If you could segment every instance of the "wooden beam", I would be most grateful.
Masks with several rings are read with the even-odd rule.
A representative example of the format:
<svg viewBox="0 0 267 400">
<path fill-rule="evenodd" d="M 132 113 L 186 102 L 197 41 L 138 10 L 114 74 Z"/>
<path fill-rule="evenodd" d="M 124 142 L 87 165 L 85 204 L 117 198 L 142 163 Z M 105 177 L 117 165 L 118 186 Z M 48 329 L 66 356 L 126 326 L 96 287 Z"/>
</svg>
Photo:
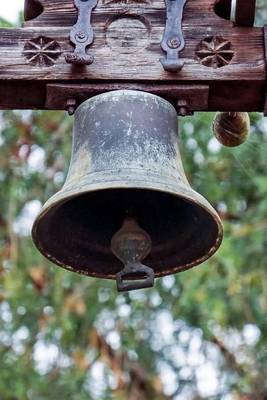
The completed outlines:
<svg viewBox="0 0 267 400">
<path fill-rule="evenodd" d="M 116 90 L 122 90 L 129 89 L 147 92 L 154 94 L 166 99 L 173 104 L 175 108 L 179 109 L 178 101 L 184 101 L 190 111 L 203 111 L 209 108 L 209 85 L 188 85 L 166 84 L 149 84 L 129 82 L 130 83 L 84 84 L 48 84 L 47 86 L 45 107 L 48 109 L 65 109 L 69 99 L 74 100 L 77 106 L 86 100 L 98 94 Z"/>
<path fill-rule="evenodd" d="M 256 4 L 256 0 L 233 0 L 231 1 L 235 3 L 235 22 L 236 26 L 242 26 L 247 27 L 252 26 L 254 25 L 255 15 Z"/>
<path fill-rule="evenodd" d="M 186 45 L 180 56 L 185 60 L 185 65 L 182 71 L 178 73 L 165 72 L 159 60 L 163 55 L 160 45 L 163 29 L 160 25 L 151 26 L 150 32 L 146 38 L 146 28 L 139 24 L 139 20 L 134 21 L 133 30 L 129 32 L 129 25 L 132 20 L 124 17 L 118 27 L 107 33 L 103 24 L 95 24 L 95 40 L 90 50 L 96 60 L 89 66 L 74 66 L 66 63 L 64 54 L 73 50 L 68 38 L 69 33 L 67 29 L 56 28 L 52 29 L 30 28 L 12 30 L 8 29 L 0 29 L 0 80 L 10 81 L 23 80 L 49 81 L 66 80 L 72 81 L 95 80 L 136 80 L 180 82 L 205 81 L 236 81 L 259 82 L 265 82 L 265 65 L 263 39 L 263 29 L 257 28 L 252 29 L 225 27 L 220 29 L 215 26 L 193 28 L 189 26 L 184 26 L 184 33 Z M 197 50 L 204 39 L 217 37 L 224 38 L 230 45 L 233 52 L 233 58 L 224 65 L 206 66 L 198 55 Z M 214 56 L 221 53 L 219 49 L 214 49 Z M 51 55 L 49 51 L 57 48 L 57 53 Z M 43 57 L 46 52 L 51 60 L 47 60 Z M 28 57 L 27 50 L 32 50 Z M 35 59 L 31 59 L 32 55 L 36 55 Z"/>
<path fill-rule="evenodd" d="M 44 7 L 43 6 L 38 0 L 25 0 L 24 3 L 24 17 L 25 21 L 28 21 L 36 18 L 44 11 Z"/>
<path fill-rule="evenodd" d="M 156 86 L 169 85 L 170 90 L 180 85 L 207 85 L 209 89 L 209 102 L 205 110 L 250 111 L 263 111 L 266 81 L 264 42 L 264 31 L 260 28 L 247 28 L 233 27 L 232 22 L 218 16 L 214 10 L 217 0 L 191 0 L 186 3 L 183 25 L 185 48 L 180 54 L 185 62 L 184 68 L 178 73 L 165 72 L 159 60 L 164 54 L 160 45 L 164 31 L 166 16 L 165 0 L 100 0 L 91 17 L 94 31 L 94 41 L 88 50 L 94 57 L 94 63 L 88 66 L 75 66 L 66 63 L 64 55 L 73 50 L 69 37 L 71 27 L 77 19 L 77 13 L 72 0 L 26 0 L 27 20 L 23 29 L 0 29 L 0 108 L 47 108 L 53 106 L 46 102 L 47 94 L 47 85 L 71 84 L 76 85 L 83 84 L 88 85 L 101 84 L 101 90 L 109 90 L 111 84 L 123 85 L 128 88 L 143 84 Z M 199 109 L 200 105 L 195 105 L 195 110 Z"/>
<path fill-rule="evenodd" d="M 264 28 L 264 42 L 265 56 L 266 72 L 266 82 L 267 80 L 267 25 L 265 25 Z M 264 111 L 264 115 L 267 116 L 267 88 L 265 88 L 265 98 Z"/>
</svg>

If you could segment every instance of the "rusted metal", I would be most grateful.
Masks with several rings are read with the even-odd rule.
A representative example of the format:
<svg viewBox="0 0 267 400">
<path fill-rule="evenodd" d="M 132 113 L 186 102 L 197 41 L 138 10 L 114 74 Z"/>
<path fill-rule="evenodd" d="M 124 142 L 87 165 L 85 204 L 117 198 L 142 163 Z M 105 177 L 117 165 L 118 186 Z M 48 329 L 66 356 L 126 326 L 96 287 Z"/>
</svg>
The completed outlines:
<svg viewBox="0 0 267 400">
<path fill-rule="evenodd" d="M 33 239 L 40 251 L 53 262 L 72 271 L 91 276 L 115 279 L 122 268 L 121 262 L 111 252 L 111 239 L 120 228 L 130 209 L 143 230 L 151 237 L 152 249 L 144 260 L 145 264 L 153 269 L 156 277 L 167 275 L 185 270 L 203 262 L 215 253 L 222 240 L 222 225 L 219 217 L 208 201 L 190 187 L 185 175 L 180 157 L 178 141 L 177 112 L 169 102 L 157 96 L 137 91 L 120 90 L 99 95 L 81 104 L 75 112 L 72 157 L 69 172 L 62 190 L 53 196 L 44 206 L 33 227 Z"/>
<path fill-rule="evenodd" d="M 178 72 L 182 69 L 184 65 L 184 61 L 179 58 L 179 52 L 184 49 L 185 43 L 183 34 L 182 30 L 182 26 L 183 12 L 185 4 L 187 0 L 165 0 L 166 4 L 166 14 L 167 12 L 165 30 L 163 38 L 161 45 L 162 49 L 166 52 L 166 57 L 160 60 L 164 69 L 169 72 Z"/>
<path fill-rule="evenodd" d="M 153 269 L 142 264 L 141 261 L 148 256 L 152 249 L 152 242 L 150 236 L 142 229 L 141 229 L 136 220 L 132 217 L 127 216 L 125 219 L 121 228 L 113 237 L 111 241 L 111 249 L 113 253 L 124 265 L 124 269 L 116 274 L 117 285 L 118 291 L 126 291 L 144 288 L 153 287 L 154 283 L 154 273 Z"/>
<path fill-rule="evenodd" d="M 92 64 L 94 60 L 93 56 L 86 53 L 86 48 L 93 43 L 93 29 L 91 25 L 91 15 L 93 10 L 97 4 L 98 0 L 74 0 L 74 4 L 78 11 L 78 18 L 77 23 L 73 27 L 70 34 L 70 41 L 75 45 L 75 49 L 73 53 L 69 53 L 65 54 L 65 58 L 67 63 L 75 64 L 80 65 L 88 65 Z"/>
</svg>

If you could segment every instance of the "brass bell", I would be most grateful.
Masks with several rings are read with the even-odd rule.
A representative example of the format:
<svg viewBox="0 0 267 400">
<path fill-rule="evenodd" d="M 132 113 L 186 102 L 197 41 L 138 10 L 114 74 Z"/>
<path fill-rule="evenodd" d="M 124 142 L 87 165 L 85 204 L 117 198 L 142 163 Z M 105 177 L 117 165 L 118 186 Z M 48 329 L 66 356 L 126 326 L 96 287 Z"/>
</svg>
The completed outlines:
<svg viewBox="0 0 267 400">
<path fill-rule="evenodd" d="M 46 203 L 34 224 L 32 232 L 34 242 L 43 255 L 55 263 L 69 270 L 94 277 L 117 279 L 118 290 L 127 290 L 152 286 L 154 278 L 183 271 L 203 262 L 216 252 L 222 240 L 222 226 L 219 216 L 205 198 L 191 188 L 184 173 L 178 146 L 178 134 L 177 113 L 173 106 L 164 99 L 148 93 L 126 90 L 120 90 L 99 95 L 86 101 L 77 108 L 75 115 L 72 156 L 69 172 L 64 187 Z"/>
</svg>

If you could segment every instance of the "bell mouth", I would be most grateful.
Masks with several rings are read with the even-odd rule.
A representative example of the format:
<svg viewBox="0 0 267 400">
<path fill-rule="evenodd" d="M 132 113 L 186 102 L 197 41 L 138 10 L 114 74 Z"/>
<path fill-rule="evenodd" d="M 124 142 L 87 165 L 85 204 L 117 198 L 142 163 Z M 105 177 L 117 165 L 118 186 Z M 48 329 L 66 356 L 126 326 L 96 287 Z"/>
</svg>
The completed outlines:
<svg viewBox="0 0 267 400">
<path fill-rule="evenodd" d="M 171 274 L 188 269 L 203 262 L 214 254 L 222 242 L 222 227 L 220 219 L 216 212 L 203 197 L 192 190 L 191 197 L 183 196 L 149 189 L 113 188 L 76 194 L 56 201 L 56 194 L 54 200 L 46 205 L 34 224 L 32 233 L 35 244 L 44 255 L 53 262 L 69 270 L 90 276 L 115 279 L 118 272 L 122 270 L 123 265 L 113 254 L 111 250 L 111 240 L 113 236 L 120 228 L 125 217 L 130 213 L 135 217 L 141 227 L 150 235 L 152 242 L 152 251 L 144 261 L 147 265 L 153 269 L 157 277 Z"/>
</svg>

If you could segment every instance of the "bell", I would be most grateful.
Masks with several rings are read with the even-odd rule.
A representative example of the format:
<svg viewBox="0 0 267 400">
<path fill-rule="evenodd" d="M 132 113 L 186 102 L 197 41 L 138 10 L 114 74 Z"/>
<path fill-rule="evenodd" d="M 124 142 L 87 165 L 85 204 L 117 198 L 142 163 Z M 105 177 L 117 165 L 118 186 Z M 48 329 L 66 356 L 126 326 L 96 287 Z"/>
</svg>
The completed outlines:
<svg viewBox="0 0 267 400">
<path fill-rule="evenodd" d="M 191 188 L 184 173 L 178 146 L 178 127 L 176 110 L 169 102 L 152 94 L 128 90 L 119 90 L 99 95 L 86 101 L 77 108 L 75 115 L 72 156 L 69 172 L 64 187 L 46 203 L 34 224 L 32 232 L 34 242 L 43 255 L 56 264 L 69 270 L 93 277 L 117 279 L 118 290 L 129 290 L 153 286 L 154 278 L 183 271 L 203 262 L 215 253 L 222 241 L 222 226 L 219 216 L 205 198 Z"/>
</svg>

